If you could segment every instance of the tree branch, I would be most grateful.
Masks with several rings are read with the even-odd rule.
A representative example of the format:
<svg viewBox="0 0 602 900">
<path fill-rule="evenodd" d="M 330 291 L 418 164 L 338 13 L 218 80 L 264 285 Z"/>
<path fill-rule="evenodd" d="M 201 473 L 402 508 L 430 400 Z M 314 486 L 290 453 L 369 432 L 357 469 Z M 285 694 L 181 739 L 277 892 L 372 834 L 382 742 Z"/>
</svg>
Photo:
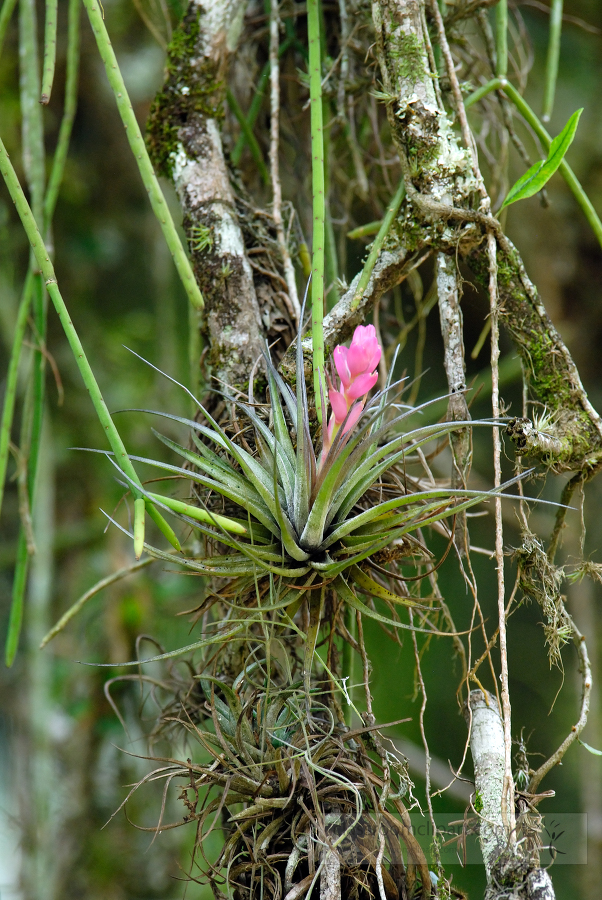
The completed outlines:
<svg viewBox="0 0 602 900">
<path fill-rule="evenodd" d="M 165 85 L 152 105 L 148 127 L 148 142 L 154 164 L 160 173 L 173 180 L 184 214 L 184 226 L 190 247 L 195 275 L 205 298 L 206 324 L 210 341 L 210 362 L 217 377 L 228 384 L 245 384 L 255 362 L 262 352 L 262 327 L 251 267 L 248 260 L 223 151 L 220 130 L 225 92 L 225 75 L 229 56 L 237 46 L 245 8 L 244 0 L 214 0 L 209 4 L 190 0 L 187 11 L 168 48 Z"/>
</svg>

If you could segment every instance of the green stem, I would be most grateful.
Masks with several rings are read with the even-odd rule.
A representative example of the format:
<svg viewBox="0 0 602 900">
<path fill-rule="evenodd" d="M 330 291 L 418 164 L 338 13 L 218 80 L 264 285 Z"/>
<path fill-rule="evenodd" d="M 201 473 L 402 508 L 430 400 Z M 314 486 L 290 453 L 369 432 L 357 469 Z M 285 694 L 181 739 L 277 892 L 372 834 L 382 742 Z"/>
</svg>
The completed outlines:
<svg viewBox="0 0 602 900">
<path fill-rule="evenodd" d="M 378 233 L 373 243 L 367 260 L 362 271 L 351 305 L 351 309 L 357 308 L 367 287 L 375 265 L 391 225 L 399 210 L 402 201 L 405 195 L 405 187 L 402 179 L 393 199 L 390 204 L 380 226 Z"/>
<path fill-rule="evenodd" d="M 15 407 L 19 366 L 25 333 L 27 325 L 33 290 L 33 272 L 29 269 L 26 278 L 18 311 L 6 381 L 6 386 L 2 414 L 0 421 L 0 513 L 2 507 L 11 432 Z"/>
<path fill-rule="evenodd" d="M 464 101 L 465 110 L 469 108 L 476 103 L 480 101 L 486 96 L 492 92 L 498 90 L 502 90 L 506 84 L 506 80 L 501 78 L 495 78 L 480 87 L 468 96 Z"/>
<path fill-rule="evenodd" d="M 45 152 L 43 134 L 43 117 L 40 105 L 39 62 L 35 0 L 21 0 L 19 23 L 20 83 L 23 139 L 23 160 L 32 202 L 33 215 L 40 221 L 43 215 L 45 180 Z M 36 347 L 33 358 L 31 421 L 29 425 L 30 438 L 27 456 L 29 507 L 33 509 L 37 467 L 41 437 L 44 403 L 46 358 L 44 352 L 46 336 L 46 300 L 43 283 L 40 274 L 34 271 L 32 301 L 34 339 Z M 25 453 L 25 446 L 20 449 Z"/>
<path fill-rule="evenodd" d="M 546 65 L 544 98 L 542 116 L 543 122 L 549 122 L 553 109 L 559 61 L 563 8 L 563 0 L 552 0 L 550 12 L 550 24 L 548 50 Z"/>
<path fill-rule="evenodd" d="M 69 0 L 65 98 L 63 115 L 44 202 L 44 234 L 50 228 L 63 176 L 77 104 L 80 48 L 80 7 L 79 0 Z"/>
<path fill-rule="evenodd" d="M 253 158 L 257 166 L 263 180 L 266 185 L 270 185 L 270 176 L 264 161 L 262 154 L 261 149 L 249 123 L 235 97 L 228 87 L 226 94 L 227 101 L 230 108 L 239 123 L 248 143 Z"/>
<path fill-rule="evenodd" d="M 318 0 L 307 0 L 310 91 L 312 170 L 313 213 L 312 264 L 312 328 L 314 391 L 318 421 L 322 424 L 322 409 L 320 383 L 324 373 L 324 345 L 323 322 L 324 284 L 325 208 L 323 116 L 321 74 L 320 14 Z"/>
<path fill-rule="evenodd" d="M 505 79 L 496 78 L 477 90 L 465 100 L 465 108 L 468 108 L 491 92 L 497 90 L 503 90 L 535 132 L 547 153 L 553 140 L 540 120 L 513 85 Z M 567 162 L 563 160 L 558 168 L 577 201 L 602 247 L 602 223 L 596 211 L 573 171 Z"/>
<path fill-rule="evenodd" d="M 23 617 L 23 609 L 29 557 L 25 532 L 22 527 L 19 534 L 14 577 L 12 588 L 12 596 L 5 650 L 5 663 L 7 667 L 11 667 L 17 652 Z"/>
<path fill-rule="evenodd" d="M 20 95 L 21 99 L 23 146 L 23 161 L 35 216 L 41 220 L 43 213 L 45 178 L 45 158 L 42 111 L 39 103 L 40 91 L 38 59 L 37 22 L 35 0 L 21 0 L 19 10 Z M 34 511 L 37 474 L 44 414 L 46 358 L 44 352 L 47 310 L 46 297 L 41 275 L 34 271 L 32 277 L 31 302 L 33 313 L 34 338 L 37 346 L 34 351 L 30 390 L 31 403 L 26 402 L 23 414 L 20 448 L 27 462 L 27 501 L 30 513 Z M 6 643 L 6 665 L 11 666 L 17 650 L 22 622 L 30 552 L 26 522 L 21 522 L 8 631 Z M 30 259 L 30 271 L 34 261 Z"/>
<path fill-rule="evenodd" d="M 507 0 L 499 0 L 495 10 L 496 32 L 496 75 L 499 77 L 506 77 L 508 68 L 508 47 L 507 43 L 508 23 L 508 13 Z"/>
<path fill-rule="evenodd" d="M 31 204 L 34 215 L 38 221 L 42 220 L 45 178 L 45 163 L 42 110 L 39 103 L 40 87 L 38 68 L 38 51 L 36 9 L 34 0 L 20 0 L 19 13 L 20 96 L 21 102 L 23 151 L 22 152 L 24 169 L 28 186 L 31 196 Z"/>
<path fill-rule="evenodd" d="M 382 225 L 382 220 L 377 220 L 358 227 L 348 232 L 346 236 L 348 239 L 355 240 L 374 235 L 378 233 Z"/>
<path fill-rule="evenodd" d="M 180 239 L 152 165 L 117 62 L 103 18 L 98 0 L 83 0 L 91 24 L 110 85 L 113 91 L 130 146 L 135 158 L 153 210 L 159 222 L 176 267 L 191 303 L 198 308 L 203 308 L 204 304 L 203 297 L 194 277 L 191 266 Z"/>
<path fill-rule="evenodd" d="M 134 573 L 152 564 L 156 560 L 152 557 L 148 557 L 129 566 L 120 569 L 96 583 L 93 587 L 88 590 L 68 609 L 54 626 L 48 631 L 40 642 L 39 649 L 43 649 L 57 634 L 61 632 L 73 617 L 78 614 L 81 609 L 87 602 L 104 588 L 120 580 L 126 576 Z"/>
<path fill-rule="evenodd" d="M 5 0 L 0 11 L 0 57 L 1 55 L 4 41 L 10 22 L 14 10 L 18 0 Z"/>
<path fill-rule="evenodd" d="M 46 357 L 44 350 L 47 314 L 47 305 L 43 282 L 39 273 L 34 273 L 32 306 L 34 333 L 34 339 L 37 346 L 34 352 L 33 363 L 33 393 L 31 433 L 28 457 L 28 487 L 30 510 L 34 507 L 36 477 L 40 450 L 45 400 L 45 387 Z"/>
<path fill-rule="evenodd" d="M 233 165 L 238 166 L 245 146 L 248 142 L 252 152 L 252 146 L 248 135 L 253 133 L 252 130 L 259 114 L 262 105 L 270 75 L 270 64 L 268 60 L 265 64 L 260 75 L 253 98 L 250 105 L 248 114 L 245 119 L 246 127 L 240 122 L 242 131 L 238 138 L 231 155 Z M 278 49 L 278 56 L 281 57 L 289 48 L 297 40 L 293 37 L 285 39 Z"/>
<path fill-rule="evenodd" d="M 15 205 L 55 308 L 98 417 L 115 456 L 115 461 L 134 484 L 132 488 L 135 498 L 144 496 L 136 488 L 140 481 L 128 455 L 122 440 L 111 417 L 59 289 L 53 265 L 4 145 L 0 138 L 0 168 L 11 197 Z M 149 507 L 149 514 L 159 525 L 165 535 L 176 549 L 180 549 L 178 541 L 170 527 L 155 510 L 152 516 L 153 508 Z"/>
<path fill-rule="evenodd" d="M 32 385 L 32 401 L 30 409 L 26 403 L 23 432 L 27 437 L 21 440 L 21 451 L 27 454 L 27 493 L 30 512 L 33 518 L 36 502 L 36 488 L 44 419 L 45 399 L 45 378 L 46 358 L 40 348 L 34 351 Z M 17 650 L 22 623 L 24 602 L 30 558 L 28 549 L 26 528 L 22 522 L 20 529 L 16 563 L 13 581 L 13 587 L 9 627 L 6 643 L 6 666 L 11 666 Z M 43 282 L 40 274 L 36 273 L 32 277 L 33 287 L 33 316 L 36 342 L 41 343 L 46 332 L 47 305 Z"/>
<path fill-rule="evenodd" d="M 42 91 L 40 101 L 44 105 L 48 104 L 51 95 L 54 78 L 56 59 L 57 20 L 58 10 L 58 0 L 45 0 L 45 20 L 44 49 Z"/>
<path fill-rule="evenodd" d="M 190 390 L 195 398 L 201 397 L 201 362 L 200 364 L 202 350 L 201 341 L 201 317 L 199 311 L 190 305 L 189 307 L 188 326 L 188 348 L 189 378 Z M 196 411 L 196 406 L 193 402 L 193 415 Z"/>
</svg>

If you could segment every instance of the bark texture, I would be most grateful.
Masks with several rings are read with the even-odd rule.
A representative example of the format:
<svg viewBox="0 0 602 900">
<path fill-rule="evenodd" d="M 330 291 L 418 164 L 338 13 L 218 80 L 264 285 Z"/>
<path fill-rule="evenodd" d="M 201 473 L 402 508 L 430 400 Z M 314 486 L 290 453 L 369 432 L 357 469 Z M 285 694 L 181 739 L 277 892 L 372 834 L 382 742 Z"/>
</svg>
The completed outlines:
<svg viewBox="0 0 602 900">
<path fill-rule="evenodd" d="M 470 415 L 465 395 L 466 387 L 466 372 L 464 354 L 463 319 L 461 308 L 460 278 L 455 258 L 439 252 L 436 262 L 436 271 L 441 330 L 444 346 L 444 364 L 450 396 L 448 403 L 447 419 L 451 421 L 469 421 Z M 452 454 L 452 474 L 451 483 L 454 488 L 466 487 L 472 458 L 472 442 L 469 428 L 461 428 L 451 434 L 450 439 Z M 456 546 L 461 554 L 466 555 L 468 536 L 465 513 L 460 513 L 456 519 L 455 536 Z"/>
<path fill-rule="evenodd" d="M 228 59 L 237 46 L 246 5 L 244 0 L 191 0 L 186 13 L 169 46 L 165 85 L 153 104 L 149 121 L 148 138 L 154 164 L 162 174 L 172 178 L 183 209 L 184 223 L 196 277 L 204 296 L 211 365 L 215 376 L 228 384 L 244 385 L 262 349 L 262 326 L 251 266 L 248 259 L 220 134 Z"/>
<path fill-rule="evenodd" d="M 488 885 L 484 900 L 500 900 L 511 896 L 517 900 L 554 900 L 555 894 L 549 873 L 537 865 L 532 852 L 523 855 L 514 835 L 508 834 L 502 819 L 502 800 L 504 785 L 505 761 L 504 730 L 496 698 L 487 692 L 486 698 L 481 690 L 471 692 L 465 712 L 465 716 L 470 728 L 470 745 L 475 775 L 475 798 L 472 804 L 480 817 L 479 836 Z"/>
<path fill-rule="evenodd" d="M 408 199 L 401 213 L 405 233 L 413 236 L 417 246 L 429 243 L 464 259 L 485 286 L 489 278 L 489 264 L 484 236 L 488 230 L 497 235 L 499 316 L 509 330 L 523 360 L 526 375 L 533 394 L 555 415 L 551 430 L 560 443 L 551 454 L 549 441 L 530 440 L 529 453 L 556 467 L 568 469 L 596 465 L 602 451 L 602 422 L 587 397 L 572 358 L 545 310 L 517 252 L 488 213 L 490 206 L 470 147 L 460 147 L 436 86 L 438 81 L 426 22 L 427 6 L 423 0 L 373 0 L 373 14 L 381 75 L 385 89 L 389 122 L 400 155 Z"/>
</svg>

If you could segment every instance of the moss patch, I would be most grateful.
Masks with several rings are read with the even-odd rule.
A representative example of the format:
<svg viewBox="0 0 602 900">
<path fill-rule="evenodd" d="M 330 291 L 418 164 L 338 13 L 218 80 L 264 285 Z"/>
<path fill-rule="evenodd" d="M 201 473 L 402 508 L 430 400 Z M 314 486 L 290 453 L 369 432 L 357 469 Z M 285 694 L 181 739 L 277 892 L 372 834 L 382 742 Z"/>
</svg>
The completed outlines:
<svg viewBox="0 0 602 900">
<path fill-rule="evenodd" d="M 392 33 L 387 48 L 387 53 L 395 65 L 396 74 L 404 80 L 415 84 L 426 77 L 425 56 L 426 52 L 425 48 L 415 33 L 407 33 L 400 30 L 396 33 Z"/>
<path fill-rule="evenodd" d="M 190 116 L 196 112 L 212 118 L 221 118 L 223 114 L 223 104 L 225 89 L 214 62 L 198 55 L 199 21 L 199 9 L 191 6 L 176 30 L 168 47 L 165 82 L 163 88 L 156 96 L 151 107 L 147 124 L 146 143 L 155 169 L 164 176 L 171 177 L 174 154 L 177 148 L 179 130 L 187 124 Z"/>
<path fill-rule="evenodd" d="M 552 458 L 541 458 L 547 465 L 573 468 L 582 464 L 585 457 L 600 450 L 600 441 L 587 412 L 582 405 L 580 392 L 573 380 L 573 376 L 560 345 L 560 340 L 552 322 L 547 316 L 542 320 L 520 281 L 517 260 L 498 251 L 498 284 L 500 299 L 500 316 L 510 333 L 523 360 L 530 388 L 549 413 L 556 413 L 556 423 L 551 433 L 563 443 L 563 450 Z M 467 261 L 478 280 L 486 287 L 489 279 L 487 254 L 478 248 L 467 257 Z"/>
</svg>

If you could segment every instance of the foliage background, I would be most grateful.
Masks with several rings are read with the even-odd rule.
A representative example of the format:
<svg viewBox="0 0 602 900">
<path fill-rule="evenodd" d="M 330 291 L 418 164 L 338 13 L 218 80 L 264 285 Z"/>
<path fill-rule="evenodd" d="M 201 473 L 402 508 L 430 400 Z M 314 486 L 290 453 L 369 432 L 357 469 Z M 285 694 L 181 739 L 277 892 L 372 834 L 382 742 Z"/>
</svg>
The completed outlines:
<svg viewBox="0 0 602 900">
<path fill-rule="evenodd" d="M 98 507 L 111 511 L 122 495 L 108 463 L 68 448 L 101 445 L 102 434 L 59 325 L 50 312 L 48 345 L 61 377 L 65 400 L 60 406 L 51 373 L 41 493 L 44 539 L 32 577 L 22 650 L 13 669 L 0 671 L 0 892 L 10 900 L 178 898 L 185 894 L 184 876 L 192 837 L 184 828 L 164 833 L 151 844 L 152 834 L 136 831 L 122 813 L 100 830 L 125 795 L 125 787 L 149 769 L 135 754 L 146 754 L 136 685 L 115 691 L 130 729 L 127 737 L 102 693 L 107 671 L 80 665 L 77 660 L 117 662 L 134 658 L 138 634 L 150 634 L 168 648 L 186 640 L 189 624 L 175 614 L 195 605 L 201 586 L 198 580 L 154 567 L 99 594 L 42 655 L 35 650 L 42 634 L 74 600 L 98 579 L 132 560 L 132 547 L 114 530 L 104 533 L 105 520 Z M 61 285 L 110 409 L 144 406 L 187 413 L 186 399 L 124 349 L 125 344 L 177 378 L 188 380 L 188 308 L 128 147 L 86 19 L 82 20 L 82 78 L 73 140 L 55 220 L 56 267 Z M 562 180 L 557 175 L 549 185 L 550 209 L 543 209 L 535 197 L 508 210 L 507 232 L 520 249 L 549 312 L 572 353 L 593 404 L 602 408 L 602 253 Z M 556 134 L 576 107 L 586 107 L 569 160 L 597 210 L 602 210 L 602 120 L 598 112 L 602 74 L 602 9 L 596 0 L 566 0 L 565 13 L 589 23 L 587 28 L 569 20 L 563 30 L 558 95 L 551 131 Z M 514 735 L 523 727 L 531 750 L 549 755 L 575 720 L 579 691 L 573 648 L 566 651 L 564 687 L 548 716 L 563 676 L 548 666 L 537 607 L 522 605 L 510 624 L 510 672 Z M 600 760 L 576 745 L 543 786 L 557 791 L 543 811 L 588 812 L 588 866 L 557 866 L 554 875 L 558 898 L 597 898 L 602 877 L 602 781 Z M 104 0 L 107 22 L 140 123 L 145 121 L 151 101 L 162 80 L 163 53 L 128 0 Z M 377 628 L 368 628 L 378 721 L 414 716 L 412 722 L 391 732 L 419 744 L 412 653 L 396 649 Z M 465 724 L 456 707 L 451 648 L 441 643 L 430 648 L 424 667 L 429 699 L 425 722 L 433 754 L 457 767 L 465 740 Z M 0 372 L 4 374 L 28 248 L 5 190 L 0 193 Z M 15 162 L 19 160 L 18 64 L 16 31 L 11 25 L 0 62 L 0 131 Z M 547 36 L 546 4 L 530 0 L 519 7 L 533 45 L 533 65 L 526 97 L 535 109 L 540 109 Z M 0 525 L 0 638 L 5 632 L 18 518 L 15 484 L 10 485 Z M 600 671 L 600 588 L 586 581 L 570 587 L 570 607 L 588 641 L 595 674 Z M 428 320 L 421 399 L 446 390 L 436 309 Z M 586 557 L 602 562 L 601 482 L 589 485 L 584 509 Z M 441 586 L 461 627 L 468 622 L 468 598 L 452 559 L 441 569 Z M 463 303 L 467 348 L 474 346 L 482 327 L 487 301 L 467 283 Z M 138 794 L 127 811 L 134 821 L 148 826 L 154 823 L 161 799 L 151 786 Z M 148 420 L 128 413 L 119 419 L 128 447 L 140 452 L 149 438 Z M 53 147 L 60 116 L 65 49 L 59 45 L 58 81 L 47 115 L 47 147 Z M 486 613 L 495 613 L 494 562 L 478 557 L 481 600 Z M 455 870 L 454 882 L 478 897 L 485 879 L 480 867 Z M 596 689 L 585 741 L 602 747 L 600 692 Z M 569 556 L 578 554 L 581 526 L 579 513 L 571 513 L 563 550 Z M 365 244 L 347 241 L 347 278 L 354 275 Z M 475 447 L 475 468 L 480 477 L 490 478 L 487 443 Z M 493 546 L 493 521 L 480 519 L 477 526 L 481 546 Z M 503 399 L 520 415 L 520 384 L 505 385 Z M 506 512 L 506 545 L 518 545 L 514 514 Z M 435 810 L 463 813 L 461 800 L 442 797 Z M 487 367 L 486 351 L 469 364 L 469 377 Z M 550 479 L 545 495 L 557 500 L 564 479 Z M 188 898 L 207 898 L 207 890 L 192 883 L 185 891 Z M 409 371 L 413 371 L 414 336 L 403 351 Z M 401 300 L 409 317 L 415 300 L 404 285 Z M 487 398 L 477 398 L 473 410 L 487 414 Z M 536 512 L 537 526 L 548 532 L 547 514 Z M 419 798 L 425 786 L 414 772 Z M 59 2 L 59 17 L 66 18 L 66 3 Z M 150 728 L 152 708 L 142 710 Z M 337 237 L 350 226 L 334 226 Z M 512 156 L 515 178 L 522 171 Z M 294 127 L 309 128 L 302 117 Z M 179 206 L 170 194 L 175 217 Z"/>
</svg>

